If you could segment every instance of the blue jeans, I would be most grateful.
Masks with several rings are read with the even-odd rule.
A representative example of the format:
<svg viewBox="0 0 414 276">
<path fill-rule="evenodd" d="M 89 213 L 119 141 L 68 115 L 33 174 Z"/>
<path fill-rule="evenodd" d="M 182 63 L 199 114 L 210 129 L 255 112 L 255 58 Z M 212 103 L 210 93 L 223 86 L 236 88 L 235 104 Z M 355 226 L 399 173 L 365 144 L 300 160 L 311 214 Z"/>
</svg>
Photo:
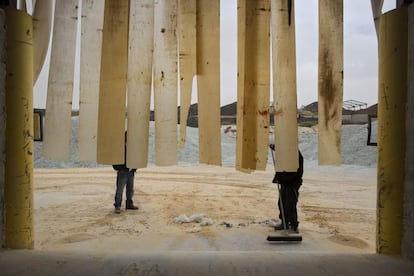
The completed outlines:
<svg viewBox="0 0 414 276">
<path fill-rule="evenodd" d="M 133 203 L 134 187 L 134 177 L 135 171 L 131 170 L 121 170 L 117 172 L 116 191 L 115 195 L 115 199 L 114 206 L 116 207 L 120 207 L 122 203 L 122 199 L 124 187 L 126 186 L 126 205 L 132 205 Z"/>
</svg>

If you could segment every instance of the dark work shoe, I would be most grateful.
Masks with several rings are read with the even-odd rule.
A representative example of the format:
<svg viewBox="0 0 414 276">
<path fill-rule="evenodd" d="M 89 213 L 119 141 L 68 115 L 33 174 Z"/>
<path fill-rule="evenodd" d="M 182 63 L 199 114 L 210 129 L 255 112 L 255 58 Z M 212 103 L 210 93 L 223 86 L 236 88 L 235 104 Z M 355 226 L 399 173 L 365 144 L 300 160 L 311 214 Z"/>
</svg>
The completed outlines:
<svg viewBox="0 0 414 276">
<path fill-rule="evenodd" d="M 137 205 L 136 207 L 133 202 L 133 200 L 126 200 L 126 209 L 135 210 L 139 209 Z"/>
<path fill-rule="evenodd" d="M 121 208 L 119 207 L 115 207 L 115 212 L 116 214 L 120 214 L 121 212 Z"/>
</svg>

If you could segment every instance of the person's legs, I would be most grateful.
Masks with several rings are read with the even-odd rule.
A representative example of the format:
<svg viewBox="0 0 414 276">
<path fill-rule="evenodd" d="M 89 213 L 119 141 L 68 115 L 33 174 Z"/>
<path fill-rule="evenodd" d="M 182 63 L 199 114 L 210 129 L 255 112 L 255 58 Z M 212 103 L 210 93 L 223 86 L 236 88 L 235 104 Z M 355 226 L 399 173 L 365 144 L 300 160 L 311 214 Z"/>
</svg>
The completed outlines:
<svg viewBox="0 0 414 276">
<path fill-rule="evenodd" d="M 286 203 L 287 199 L 287 191 L 286 186 L 282 184 L 277 184 L 280 185 L 278 204 L 279 210 L 279 218 L 281 221 L 281 223 L 276 226 L 275 229 L 277 230 L 281 230 L 285 228 L 284 221 L 286 222 L 286 228 L 289 228 L 289 221 L 287 215 Z M 282 216 L 282 211 L 283 209 L 283 215 Z M 283 216 L 284 215 L 284 218 L 283 220 Z"/>
<path fill-rule="evenodd" d="M 117 173 L 116 190 L 115 196 L 114 203 L 115 208 L 120 208 L 122 203 L 122 201 L 123 191 L 128 179 L 128 173 L 122 171 L 118 171 Z"/>
<path fill-rule="evenodd" d="M 291 228 L 296 231 L 299 225 L 297 213 L 297 205 L 299 193 L 299 189 L 300 185 L 296 185 L 294 184 L 292 185 L 287 185 L 286 188 L 286 198 L 284 208 L 285 206 L 286 221 L 290 224 Z"/>
<path fill-rule="evenodd" d="M 134 206 L 133 200 L 134 190 L 134 176 L 135 172 L 133 171 L 129 171 L 128 174 L 128 178 L 126 186 L 126 208 L 129 209 L 138 209 L 138 207 Z"/>
</svg>

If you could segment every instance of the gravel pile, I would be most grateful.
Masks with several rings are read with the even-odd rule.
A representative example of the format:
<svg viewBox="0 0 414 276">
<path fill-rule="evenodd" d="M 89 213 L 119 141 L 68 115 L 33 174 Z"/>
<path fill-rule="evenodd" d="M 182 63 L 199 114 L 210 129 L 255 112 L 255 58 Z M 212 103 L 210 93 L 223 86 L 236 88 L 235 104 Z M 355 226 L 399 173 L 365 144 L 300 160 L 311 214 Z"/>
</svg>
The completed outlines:
<svg viewBox="0 0 414 276">
<path fill-rule="evenodd" d="M 342 160 L 343 164 L 362 166 L 375 167 L 377 162 L 377 147 L 373 146 L 367 146 L 367 125 L 344 125 L 342 128 L 342 142 L 341 140 Z M 103 167 L 93 162 L 78 161 L 77 144 L 78 122 L 78 117 L 72 117 L 72 128 L 70 144 L 70 155 L 69 160 L 65 161 L 49 160 L 42 156 L 42 142 L 35 142 L 34 168 L 58 168 L 81 167 Z M 301 128 L 299 131 L 299 147 L 307 164 L 317 164 L 317 159 L 318 139 L 317 128 Z M 198 129 L 189 127 L 187 130 L 187 138 L 185 147 L 179 150 L 179 164 L 182 165 L 198 164 Z M 234 166 L 235 162 L 236 138 L 236 134 L 235 127 L 222 126 L 222 160 L 223 166 Z M 153 164 L 154 160 L 154 123 L 150 122 L 149 164 Z M 269 163 L 272 162 L 269 154 Z"/>
</svg>

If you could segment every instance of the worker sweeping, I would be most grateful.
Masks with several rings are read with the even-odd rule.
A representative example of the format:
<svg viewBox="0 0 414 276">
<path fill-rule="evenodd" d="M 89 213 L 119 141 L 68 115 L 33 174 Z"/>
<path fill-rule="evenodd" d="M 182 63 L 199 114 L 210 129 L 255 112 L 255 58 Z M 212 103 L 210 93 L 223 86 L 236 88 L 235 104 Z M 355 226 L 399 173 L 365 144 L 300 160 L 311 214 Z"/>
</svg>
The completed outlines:
<svg viewBox="0 0 414 276">
<path fill-rule="evenodd" d="M 299 190 L 302 184 L 303 168 L 303 157 L 300 151 L 298 151 L 299 157 L 299 166 L 296 172 L 276 172 L 272 182 L 280 185 L 278 205 L 279 209 L 279 215 L 280 221 L 274 226 L 275 230 L 287 230 L 292 233 L 299 233 L 298 225 L 299 225 L 298 217 L 297 212 L 297 205 L 299 194 Z M 269 146 L 272 151 L 272 156 L 275 149 L 274 143 L 269 145 Z"/>
</svg>

